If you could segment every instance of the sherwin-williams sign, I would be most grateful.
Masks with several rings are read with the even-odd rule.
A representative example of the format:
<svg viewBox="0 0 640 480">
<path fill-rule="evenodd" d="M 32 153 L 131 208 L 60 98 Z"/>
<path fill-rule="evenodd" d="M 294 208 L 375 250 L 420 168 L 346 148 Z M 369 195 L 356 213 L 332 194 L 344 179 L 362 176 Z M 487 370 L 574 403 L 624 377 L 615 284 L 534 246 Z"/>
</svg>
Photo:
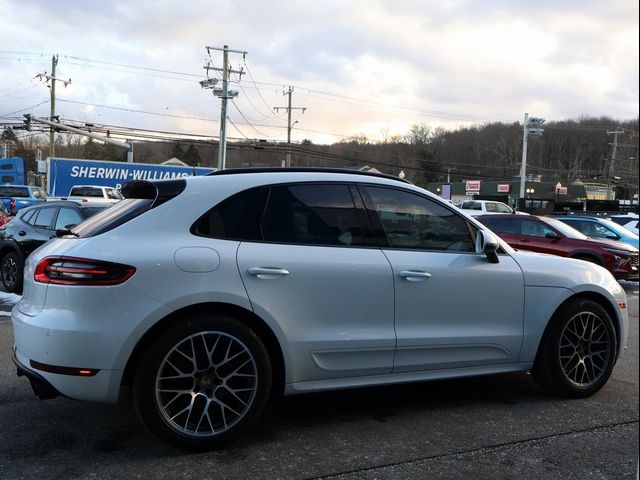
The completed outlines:
<svg viewBox="0 0 640 480">
<path fill-rule="evenodd" d="M 171 166 L 165 165 L 89 160 L 54 158 L 48 158 L 47 190 L 51 196 L 67 196 L 74 185 L 90 185 L 109 186 L 119 188 L 128 181 L 135 180 L 156 180 L 171 179 L 206 174 L 215 170 L 211 168 Z"/>
</svg>

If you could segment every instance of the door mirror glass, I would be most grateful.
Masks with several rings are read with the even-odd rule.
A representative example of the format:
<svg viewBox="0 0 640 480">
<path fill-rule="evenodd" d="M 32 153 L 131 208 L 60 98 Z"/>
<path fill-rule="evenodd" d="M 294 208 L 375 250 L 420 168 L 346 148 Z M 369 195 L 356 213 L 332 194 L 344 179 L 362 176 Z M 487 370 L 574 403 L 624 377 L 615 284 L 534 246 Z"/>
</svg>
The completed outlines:
<svg viewBox="0 0 640 480">
<path fill-rule="evenodd" d="M 556 233 L 551 231 L 547 231 L 545 234 L 545 238 L 552 239 L 556 239 L 554 240 L 560 239 L 560 236 Z"/>
</svg>

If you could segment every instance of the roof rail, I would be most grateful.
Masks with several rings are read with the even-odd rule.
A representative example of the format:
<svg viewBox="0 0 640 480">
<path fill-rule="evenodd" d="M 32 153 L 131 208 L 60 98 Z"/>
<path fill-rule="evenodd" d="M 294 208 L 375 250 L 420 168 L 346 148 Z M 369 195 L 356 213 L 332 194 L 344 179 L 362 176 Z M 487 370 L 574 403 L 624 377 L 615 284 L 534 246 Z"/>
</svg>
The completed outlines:
<svg viewBox="0 0 640 480">
<path fill-rule="evenodd" d="M 322 173 L 337 173 L 368 176 L 390 179 L 411 184 L 408 180 L 391 175 L 381 173 L 361 171 L 342 168 L 308 167 L 291 167 L 287 168 L 277 167 L 259 167 L 257 168 L 232 168 L 223 170 L 219 170 L 206 174 L 206 176 L 213 176 L 234 174 L 257 173 L 279 173 L 290 172 L 307 173 L 311 172 Z"/>
</svg>

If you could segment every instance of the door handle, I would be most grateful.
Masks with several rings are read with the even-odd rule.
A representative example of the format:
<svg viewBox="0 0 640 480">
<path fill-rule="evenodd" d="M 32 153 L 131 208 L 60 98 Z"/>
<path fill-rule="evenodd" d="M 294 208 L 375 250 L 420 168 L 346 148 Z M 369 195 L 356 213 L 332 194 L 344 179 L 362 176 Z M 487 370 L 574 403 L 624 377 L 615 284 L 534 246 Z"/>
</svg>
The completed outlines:
<svg viewBox="0 0 640 480">
<path fill-rule="evenodd" d="M 20 236 L 24 236 L 26 235 L 26 231 L 19 231 L 18 234 Z"/>
<path fill-rule="evenodd" d="M 424 279 L 431 278 L 431 274 L 427 272 L 421 271 L 408 270 L 404 270 L 399 272 L 399 276 L 409 281 L 417 282 L 418 281 L 423 281 Z"/>
<path fill-rule="evenodd" d="M 277 278 L 283 276 L 289 275 L 289 271 L 285 269 L 281 268 L 271 267 L 252 267 L 248 269 L 248 273 L 251 275 L 261 279 L 272 279 Z"/>
<path fill-rule="evenodd" d="M 528 243 L 531 241 L 525 238 L 521 238 L 521 240 L 520 241 L 524 243 Z"/>
</svg>

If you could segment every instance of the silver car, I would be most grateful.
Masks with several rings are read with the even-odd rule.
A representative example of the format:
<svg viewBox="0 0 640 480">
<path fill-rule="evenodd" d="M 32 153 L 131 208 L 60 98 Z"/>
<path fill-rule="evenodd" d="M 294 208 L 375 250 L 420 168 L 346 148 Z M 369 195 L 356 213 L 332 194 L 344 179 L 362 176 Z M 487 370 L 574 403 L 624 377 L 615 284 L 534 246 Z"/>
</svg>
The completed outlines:
<svg viewBox="0 0 640 480">
<path fill-rule="evenodd" d="M 60 394 L 80 400 L 116 401 L 123 385 L 131 385 L 136 408 L 144 423 L 163 440 L 182 449 L 205 450 L 228 444 L 259 417 L 269 396 L 530 370 L 542 386 L 567 397 L 587 397 L 603 387 L 626 344 L 628 325 L 625 292 L 607 270 L 589 262 L 515 251 L 475 220 L 419 187 L 392 177 L 330 170 L 265 169 L 240 171 L 229 170 L 202 177 L 153 182 L 134 181 L 122 188 L 126 199 L 72 229 L 70 234 L 47 243 L 27 258 L 23 296 L 12 312 L 15 335 L 14 361 L 42 399 Z"/>
</svg>

